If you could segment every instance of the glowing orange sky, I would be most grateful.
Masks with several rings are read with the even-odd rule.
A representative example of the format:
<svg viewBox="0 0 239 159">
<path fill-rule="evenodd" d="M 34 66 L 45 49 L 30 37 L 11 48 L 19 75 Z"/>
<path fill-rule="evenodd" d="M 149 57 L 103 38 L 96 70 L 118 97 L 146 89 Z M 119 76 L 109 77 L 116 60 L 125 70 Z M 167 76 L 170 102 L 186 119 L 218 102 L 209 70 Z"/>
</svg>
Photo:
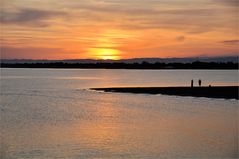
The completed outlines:
<svg viewBox="0 0 239 159">
<path fill-rule="evenodd" d="M 211 56 L 237 55 L 239 42 L 238 33 L 238 0 L 200 0 L 196 1 L 188 0 L 149 0 L 145 1 L 139 0 L 81 0 L 77 1 L 55 0 L 1 0 L 1 59 L 8 59 L 12 58 L 23 59 L 69 59 L 82 58 L 105 59 L 140 58 L 141 57 L 178 57 Z"/>
</svg>

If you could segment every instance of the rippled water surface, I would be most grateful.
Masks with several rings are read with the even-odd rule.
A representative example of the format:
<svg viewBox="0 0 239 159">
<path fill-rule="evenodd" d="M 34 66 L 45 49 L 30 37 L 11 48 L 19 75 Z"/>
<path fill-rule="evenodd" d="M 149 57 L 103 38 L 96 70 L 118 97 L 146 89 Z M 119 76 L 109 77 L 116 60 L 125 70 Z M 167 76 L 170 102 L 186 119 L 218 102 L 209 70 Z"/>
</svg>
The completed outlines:
<svg viewBox="0 0 239 159">
<path fill-rule="evenodd" d="M 180 70 L 75 70 L 52 69 L 1 69 L 1 115 L 0 125 L 1 137 L 0 158 L 7 159 L 63 159 L 131 159 L 186 158 L 238 158 L 238 100 L 232 100 L 186 97 L 159 95 L 108 93 L 92 91 L 87 88 L 94 87 L 131 86 L 172 86 L 190 85 L 191 79 L 201 78 L 204 85 L 238 85 L 238 71 Z"/>
</svg>

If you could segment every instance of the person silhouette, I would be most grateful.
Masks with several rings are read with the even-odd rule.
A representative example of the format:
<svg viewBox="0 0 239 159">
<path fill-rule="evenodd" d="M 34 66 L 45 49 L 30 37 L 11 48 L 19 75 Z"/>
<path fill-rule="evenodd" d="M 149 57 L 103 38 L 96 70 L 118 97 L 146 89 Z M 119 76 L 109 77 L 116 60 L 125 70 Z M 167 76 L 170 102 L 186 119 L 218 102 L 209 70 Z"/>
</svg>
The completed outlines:
<svg viewBox="0 0 239 159">
<path fill-rule="evenodd" d="M 191 87 L 193 87 L 193 82 L 194 82 L 192 78 L 191 83 Z"/>
<path fill-rule="evenodd" d="M 201 87 L 201 83 L 202 83 L 201 79 L 198 80 L 199 87 Z"/>
</svg>

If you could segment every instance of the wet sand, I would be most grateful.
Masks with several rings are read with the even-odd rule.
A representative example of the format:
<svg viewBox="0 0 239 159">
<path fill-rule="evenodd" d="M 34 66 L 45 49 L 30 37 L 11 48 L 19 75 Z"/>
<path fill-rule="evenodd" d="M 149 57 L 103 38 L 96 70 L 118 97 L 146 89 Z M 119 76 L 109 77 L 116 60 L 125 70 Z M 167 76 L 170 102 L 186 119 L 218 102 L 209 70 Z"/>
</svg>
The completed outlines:
<svg viewBox="0 0 239 159">
<path fill-rule="evenodd" d="M 202 97 L 215 98 L 235 99 L 239 100 L 238 99 L 238 94 L 239 86 L 214 86 L 212 87 L 122 87 L 102 88 L 90 88 L 93 90 L 109 92 L 113 92 L 130 93 L 135 93 L 154 94 L 175 95 L 182 96 Z"/>
</svg>

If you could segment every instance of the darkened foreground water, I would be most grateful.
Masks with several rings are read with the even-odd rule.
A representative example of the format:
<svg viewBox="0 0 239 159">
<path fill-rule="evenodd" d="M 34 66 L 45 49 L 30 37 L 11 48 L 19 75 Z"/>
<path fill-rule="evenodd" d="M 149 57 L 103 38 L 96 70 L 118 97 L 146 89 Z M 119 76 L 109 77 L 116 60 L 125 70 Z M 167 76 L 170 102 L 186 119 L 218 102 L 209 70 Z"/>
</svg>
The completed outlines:
<svg viewBox="0 0 239 159">
<path fill-rule="evenodd" d="M 189 85 L 191 80 L 201 78 L 204 85 L 238 85 L 238 71 L 176 70 L 165 71 L 135 70 L 68 70 L 46 69 L 1 69 L 1 106 L 0 115 L 1 137 L 0 158 L 19 159 L 27 158 L 36 159 L 56 159 L 60 158 L 73 159 L 89 159 L 93 158 L 120 159 L 137 158 L 141 159 L 174 158 L 238 158 L 238 100 L 232 100 L 155 95 L 110 93 L 105 93 L 87 90 L 87 88 L 98 87 L 139 86 L 166 86 Z"/>
</svg>

